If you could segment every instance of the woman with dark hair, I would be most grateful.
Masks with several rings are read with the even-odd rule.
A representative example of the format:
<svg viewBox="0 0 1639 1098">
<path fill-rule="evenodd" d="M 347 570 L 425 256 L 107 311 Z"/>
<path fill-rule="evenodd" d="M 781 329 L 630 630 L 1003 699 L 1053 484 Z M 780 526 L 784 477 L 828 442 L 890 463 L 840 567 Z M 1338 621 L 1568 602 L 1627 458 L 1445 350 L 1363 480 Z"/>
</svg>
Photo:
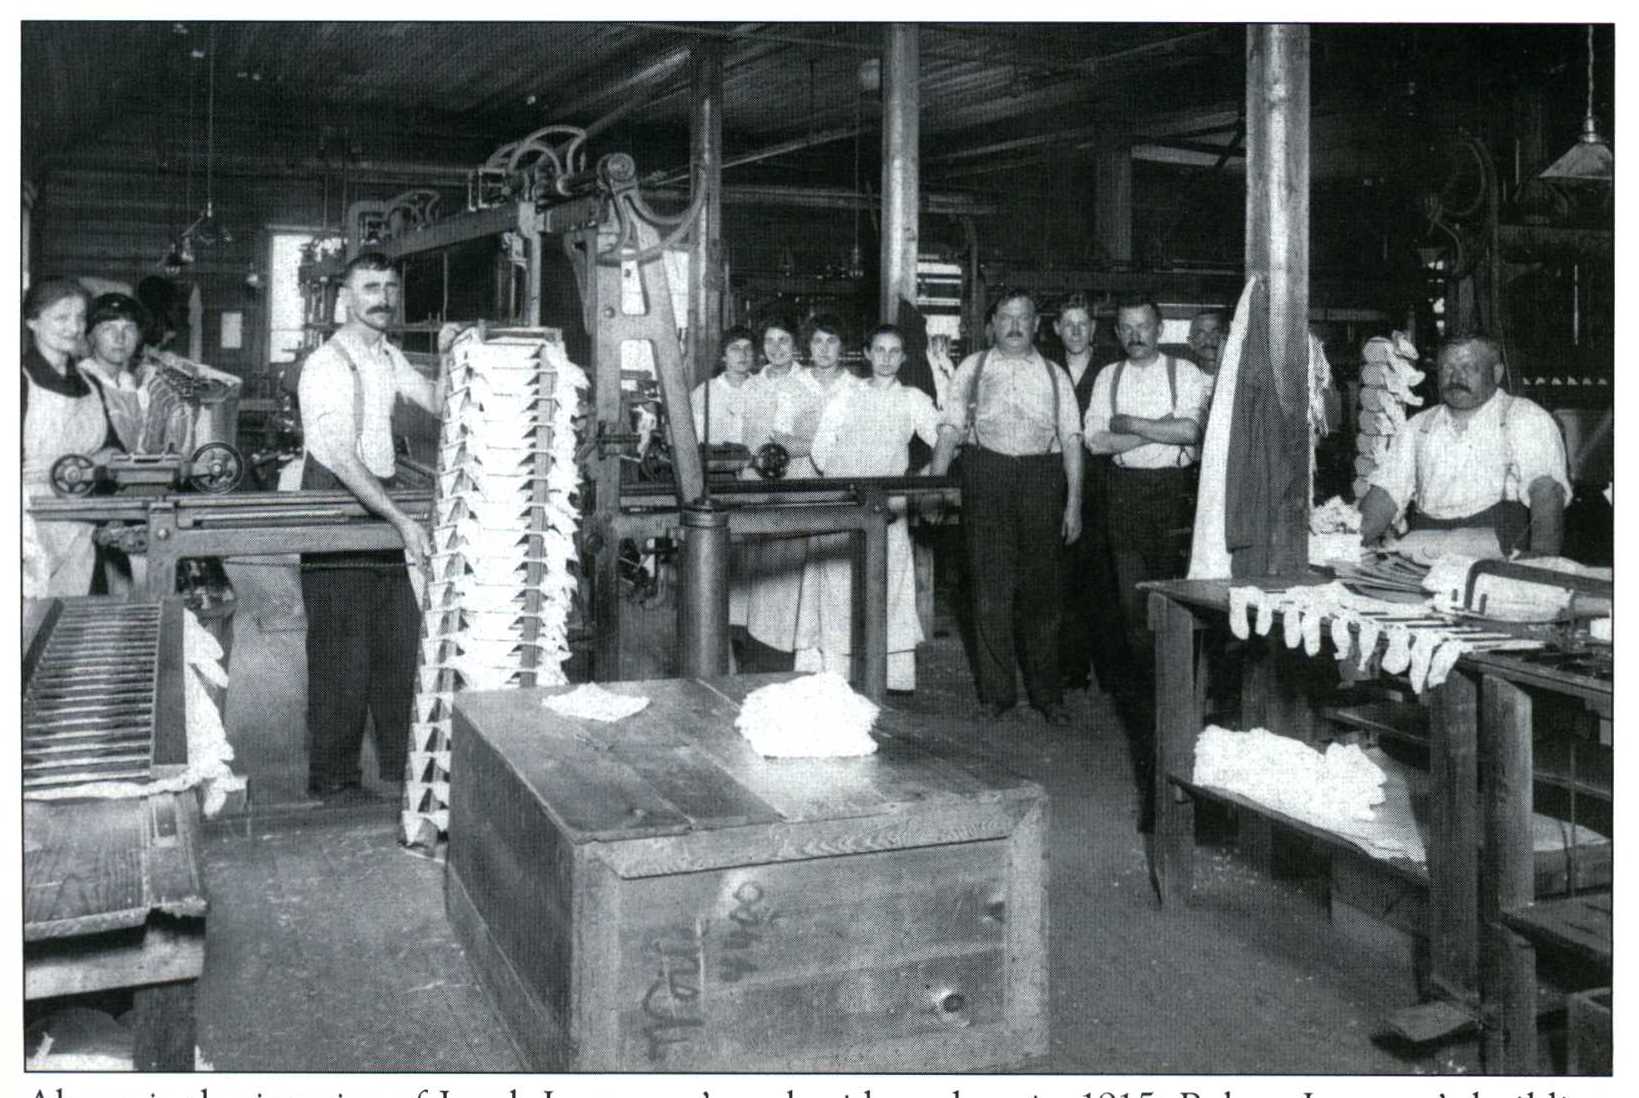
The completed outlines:
<svg viewBox="0 0 1639 1098">
<path fill-rule="evenodd" d="M 850 388 L 864 383 L 842 365 L 843 329 L 834 318 L 822 315 L 811 318 L 803 327 L 803 344 L 809 351 L 809 367 L 794 372 L 792 379 L 780 388 L 772 429 L 773 440 L 783 446 L 791 457 L 787 477 L 810 478 L 820 475 L 809 457 L 821 415 L 828 403 Z M 751 593 L 748 608 L 748 632 L 762 645 L 794 656 L 801 649 L 817 647 L 819 622 L 817 606 L 803 604 L 802 581 L 806 558 L 816 553 L 847 552 L 847 533 L 800 537 L 779 562 L 785 566 L 779 574 L 762 577 Z"/>
<path fill-rule="evenodd" d="M 23 319 L 32 336 L 22 361 L 22 485 L 24 497 L 52 496 L 51 471 L 54 463 L 67 454 L 90 455 L 102 446 L 109 430 L 102 400 L 77 370 L 76 361 L 81 353 L 90 296 L 78 282 L 61 278 L 47 278 L 32 285 L 23 298 Z M 89 593 L 94 563 L 93 524 L 76 522 L 34 522 L 24 510 L 24 597 L 82 596 Z"/>
</svg>

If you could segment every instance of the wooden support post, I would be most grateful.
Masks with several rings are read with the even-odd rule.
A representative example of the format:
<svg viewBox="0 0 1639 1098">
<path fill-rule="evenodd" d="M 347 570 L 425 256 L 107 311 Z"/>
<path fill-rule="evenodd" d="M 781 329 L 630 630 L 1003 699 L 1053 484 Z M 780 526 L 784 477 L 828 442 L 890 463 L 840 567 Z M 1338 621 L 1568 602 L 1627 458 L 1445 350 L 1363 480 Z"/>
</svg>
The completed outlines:
<svg viewBox="0 0 1639 1098">
<path fill-rule="evenodd" d="M 703 38 L 691 45 L 691 164 L 694 194 L 706 194 L 693 233 L 690 255 L 689 316 L 690 369 L 694 385 L 709 380 L 715 367 L 722 335 L 722 254 L 721 199 L 723 67 L 721 42 Z"/>
<path fill-rule="evenodd" d="M 894 23 L 885 28 L 882 74 L 881 260 L 879 314 L 884 324 L 898 321 L 900 302 L 915 304 L 919 226 L 919 27 L 913 23 Z"/>
<path fill-rule="evenodd" d="M 1267 331 L 1267 358 L 1273 369 L 1273 399 L 1278 407 L 1256 409 L 1256 419 L 1273 426 L 1279 421 L 1269 471 L 1280 479 L 1270 487 L 1274 513 L 1268 529 L 1266 574 L 1290 576 L 1306 571 L 1311 460 L 1308 425 L 1309 141 L 1310 88 L 1308 28 L 1302 25 L 1254 24 L 1247 28 L 1246 270 L 1267 292 L 1257 294 L 1253 308 L 1265 313 L 1248 328 Z M 1236 422 L 1237 430 L 1251 428 L 1250 422 Z"/>
<path fill-rule="evenodd" d="M 1153 880 L 1162 904 L 1187 902 L 1192 888 L 1194 841 L 1194 805 L 1191 799 L 1173 787 L 1169 775 L 1188 777 L 1193 774 L 1194 746 L 1202 721 L 1195 684 L 1195 616 L 1188 607 L 1157 592 L 1150 592 L 1148 606 L 1149 624 L 1154 636 L 1156 697 L 1155 702 L 1154 826 L 1151 867 Z"/>
<path fill-rule="evenodd" d="M 1502 924 L 1501 913 L 1528 905 L 1534 900 L 1532 699 L 1525 689 L 1489 674 L 1481 679 L 1481 748 L 1485 762 L 1484 855 L 1480 900 L 1483 932 L 1480 982 L 1484 1023 L 1482 1052 L 1487 1072 L 1514 1075 L 1537 1074 L 1535 951 L 1531 942 Z"/>
<path fill-rule="evenodd" d="M 1111 262 L 1128 262 L 1134 258 L 1133 227 L 1132 161 L 1130 143 L 1124 130 L 1106 135 L 1094 157 L 1094 232 L 1097 245 Z"/>
<path fill-rule="evenodd" d="M 1425 846 L 1430 884 L 1430 985 L 1439 993 L 1465 1004 L 1472 1002 L 1477 985 L 1478 923 L 1478 850 L 1480 841 L 1476 754 L 1478 685 L 1471 675 L 1459 667 L 1433 692 L 1430 755 L 1430 813 Z"/>
</svg>

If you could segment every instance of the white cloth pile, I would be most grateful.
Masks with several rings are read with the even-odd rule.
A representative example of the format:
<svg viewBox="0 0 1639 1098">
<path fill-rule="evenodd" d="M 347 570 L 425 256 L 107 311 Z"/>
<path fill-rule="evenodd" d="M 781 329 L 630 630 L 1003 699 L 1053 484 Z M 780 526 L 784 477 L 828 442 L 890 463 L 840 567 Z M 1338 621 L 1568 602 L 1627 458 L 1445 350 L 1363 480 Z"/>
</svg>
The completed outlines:
<svg viewBox="0 0 1639 1098">
<path fill-rule="evenodd" d="M 854 692 L 842 675 L 829 672 L 802 676 L 788 681 L 762 687 L 747 695 L 735 725 L 753 748 L 765 757 L 802 757 L 809 758 L 854 757 L 875 753 L 878 746 L 870 734 L 879 711 L 875 703 Z"/>
<path fill-rule="evenodd" d="M 1385 773 L 1388 759 L 1374 758 L 1353 744 L 1329 744 L 1325 752 L 1258 727 L 1243 733 L 1209 723 L 1195 742 L 1195 782 L 1232 793 L 1350 840 L 1373 857 L 1400 857 L 1422 863 L 1426 856 L 1411 806 L 1411 795 L 1402 776 Z"/>
<path fill-rule="evenodd" d="M 1294 587 L 1283 591 L 1268 591 L 1252 586 L 1230 588 L 1229 625 L 1237 638 L 1248 639 L 1254 627 L 1260 636 L 1268 635 L 1276 613 L 1282 617 L 1283 638 L 1288 648 L 1302 647 L 1311 658 L 1321 652 L 1323 636 L 1330 639 L 1339 663 L 1357 654 L 1359 671 L 1366 671 L 1377 652 L 1380 640 L 1388 640 L 1379 667 L 1389 674 L 1406 674 L 1416 692 L 1442 683 L 1463 654 L 1481 645 L 1488 650 L 1521 650 L 1541 647 L 1540 642 L 1488 633 L 1479 625 L 1454 625 L 1437 616 L 1431 603 L 1411 604 L 1390 602 L 1356 594 L 1337 581 L 1326 585 Z"/>
<path fill-rule="evenodd" d="M 183 614 L 184 690 L 188 761 L 185 771 L 172 777 L 146 781 L 104 781 L 26 791 L 27 799 L 44 800 L 71 798 L 120 798 L 139 797 L 161 792 L 176 792 L 200 786 L 203 792 L 202 811 L 207 818 L 219 815 L 230 793 L 245 789 L 245 777 L 233 773 L 229 765 L 235 754 L 228 741 L 220 709 L 210 695 L 208 685 L 226 689 L 230 678 L 221 663 L 225 653 L 217 641 L 191 611 Z"/>
<path fill-rule="evenodd" d="M 651 703 L 647 696 L 613 692 L 595 683 L 585 683 L 567 692 L 551 695 L 543 700 L 543 706 L 566 717 L 604 722 L 616 722 L 644 710 Z"/>
<path fill-rule="evenodd" d="M 1322 752 L 1298 741 L 1259 729 L 1236 731 L 1209 724 L 1197 738 L 1194 784 L 1225 790 L 1296 819 L 1347 838 L 1373 856 L 1405 858 L 1417 862 L 1425 861 L 1425 848 L 1411 806 L 1411 795 L 1403 769 L 1387 758 L 1354 745 L 1331 744 Z"/>
<path fill-rule="evenodd" d="M 1193 783 L 1228 790 L 1320 827 L 1372 818 L 1375 806 L 1383 801 L 1384 774 L 1357 745 L 1330 744 L 1323 753 L 1302 742 L 1260 728 L 1240 732 L 1209 724 L 1197 737 Z"/>
<path fill-rule="evenodd" d="M 441 832 L 447 829 L 452 702 L 457 689 L 504 689 L 530 677 L 541 686 L 565 683 L 561 665 L 568 656 L 567 621 L 576 585 L 574 536 L 578 525 L 575 417 L 588 382 L 584 371 L 567 360 L 557 339 L 537 335 L 485 338 L 470 328 L 451 347 L 434 501 L 433 553 L 429 565 L 403 824 L 408 842 L 425 841 L 425 824 Z"/>
<path fill-rule="evenodd" d="M 1362 548 L 1360 538 L 1361 516 L 1358 507 L 1335 496 L 1311 510 L 1308 559 L 1311 565 L 1319 566 L 1338 561 L 1359 563 Z"/>
<path fill-rule="evenodd" d="M 1359 427 L 1353 489 L 1356 499 L 1363 498 L 1369 488 L 1368 479 L 1386 455 L 1392 438 L 1405 427 L 1407 406 L 1421 406 L 1423 400 L 1413 392 L 1426 376 L 1418 369 L 1419 353 L 1405 332 L 1396 331 L 1391 338 L 1378 336 L 1367 341 L 1362 350 Z"/>
</svg>

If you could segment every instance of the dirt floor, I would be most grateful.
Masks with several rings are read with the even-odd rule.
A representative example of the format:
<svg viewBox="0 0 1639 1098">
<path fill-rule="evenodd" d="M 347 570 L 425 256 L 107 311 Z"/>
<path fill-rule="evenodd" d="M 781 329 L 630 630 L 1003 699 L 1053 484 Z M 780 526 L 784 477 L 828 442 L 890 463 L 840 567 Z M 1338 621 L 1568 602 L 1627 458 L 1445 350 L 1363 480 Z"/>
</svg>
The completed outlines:
<svg viewBox="0 0 1639 1098">
<path fill-rule="evenodd" d="M 1461 1045 L 1419 1054 L 1380 1041 L 1382 1015 L 1415 1001 L 1409 946 L 1395 935 L 1348 932 L 1328 917 L 1325 881 L 1311 874 L 1276 881 L 1249 865 L 1227 839 L 1200 850 L 1192 905 L 1162 910 L 1151 886 L 1127 747 L 1108 699 L 1097 690 L 1070 694 L 1075 725 L 1052 729 L 1025 709 L 981 725 L 961 645 L 945 620 L 919 654 L 920 690 L 889 703 L 933 717 L 934 734 L 975 748 L 1046 787 L 1051 799 L 1051 1051 L 1027 1070 L 1057 1073 L 1418 1073 L 1468 1070 L 1475 1050 Z M 523 1067 L 459 949 L 444 914 L 441 863 L 398 846 L 395 802 L 335 809 L 312 802 L 302 790 L 303 662 L 299 595 L 288 563 L 265 561 L 229 566 L 239 596 L 227 725 L 253 793 L 249 814 L 211 824 L 207 870 L 211 899 L 207 964 L 199 994 L 199 1044 L 206 1061 L 229 1071 L 516 1071 Z"/>
</svg>

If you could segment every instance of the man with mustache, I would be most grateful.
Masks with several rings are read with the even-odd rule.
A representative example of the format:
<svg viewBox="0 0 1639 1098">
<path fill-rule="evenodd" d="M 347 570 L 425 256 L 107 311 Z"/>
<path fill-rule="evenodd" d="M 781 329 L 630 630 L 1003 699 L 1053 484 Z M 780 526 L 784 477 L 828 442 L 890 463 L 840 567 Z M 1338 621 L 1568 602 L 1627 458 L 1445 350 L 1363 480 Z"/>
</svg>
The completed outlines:
<svg viewBox="0 0 1639 1098">
<path fill-rule="evenodd" d="M 1392 441 L 1386 455 L 1369 478 L 1370 487 L 1361 502 L 1363 544 L 1374 544 L 1403 513 L 1412 530 L 1487 529 L 1494 533 L 1502 556 L 1521 549 L 1534 556 L 1557 555 L 1562 547 L 1564 510 L 1571 491 L 1563 439 L 1553 416 L 1532 401 L 1499 390 L 1505 370 L 1500 344 L 1485 335 L 1467 334 L 1446 339 L 1437 355 L 1441 405 L 1413 416 Z"/>
<path fill-rule="evenodd" d="M 1082 457 L 1076 397 L 1067 374 L 1036 352 L 1037 306 L 1028 292 L 1004 291 L 991 312 L 992 347 L 968 356 L 952 374 L 930 471 L 943 476 L 961 447 L 962 520 L 973 614 L 975 671 L 982 712 L 992 720 L 1016 705 L 1015 657 L 1031 704 L 1050 724 L 1067 725 L 1072 720 L 1063 702 L 1059 662 L 1061 544 L 1073 544 L 1081 534 Z M 948 341 L 936 336 L 929 348 L 930 357 L 948 357 Z"/>
<path fill-rule="evenodd" d="M 1141 793 L 1140 827 L 1148 825 L 1152 805 L 1150 783 L 1153 688 L 1152 641 L 1141 582 L 1183 576 L 1193 517 L 1199 443 L 1212 384 L 1194 364 L 1160 353 L 1161 312 L 1154 300 L 1140 298 L 1117 302 L 1116 335 L 1128 357 L 1103 369 L 1097 377 L 1084 421 L 1084 437 L 1090 453 L 1110 455 L 1103 518 L 1118 588 L 1127 672 L 1117 700 L 1128 714 L 1136 775 Z"/>
<path fill-rule="evenodd" d="M 428 531 L 402 511 L 389 493 L 397 473 L 391 421 L 395 403 L 402 397 L 438 416 L 442 401 L 437 385 L 417 372 L 385 337 L 399 310 L 400 277 L 384 254 L 365 251 L 345 265 L 339 299 L 346 319 L 336 333 L 303 363 L 298 389 L 306 454 L 301 488 L 350 491 L 367 510 L 395 526 L 404 542 L 403 551 L 303 554 L 301 579 L 307 622 L 309 761 L 308 793 L 327 799 L 353 799 L 362 795 L 359 765 L 366 715 L 373 718 L 380 778 L 391 784 L 402 780 L 407 759 L 410 709 L 420 614 L 405 566 L 421 568 L 432 551 Z"/>
</svg>

